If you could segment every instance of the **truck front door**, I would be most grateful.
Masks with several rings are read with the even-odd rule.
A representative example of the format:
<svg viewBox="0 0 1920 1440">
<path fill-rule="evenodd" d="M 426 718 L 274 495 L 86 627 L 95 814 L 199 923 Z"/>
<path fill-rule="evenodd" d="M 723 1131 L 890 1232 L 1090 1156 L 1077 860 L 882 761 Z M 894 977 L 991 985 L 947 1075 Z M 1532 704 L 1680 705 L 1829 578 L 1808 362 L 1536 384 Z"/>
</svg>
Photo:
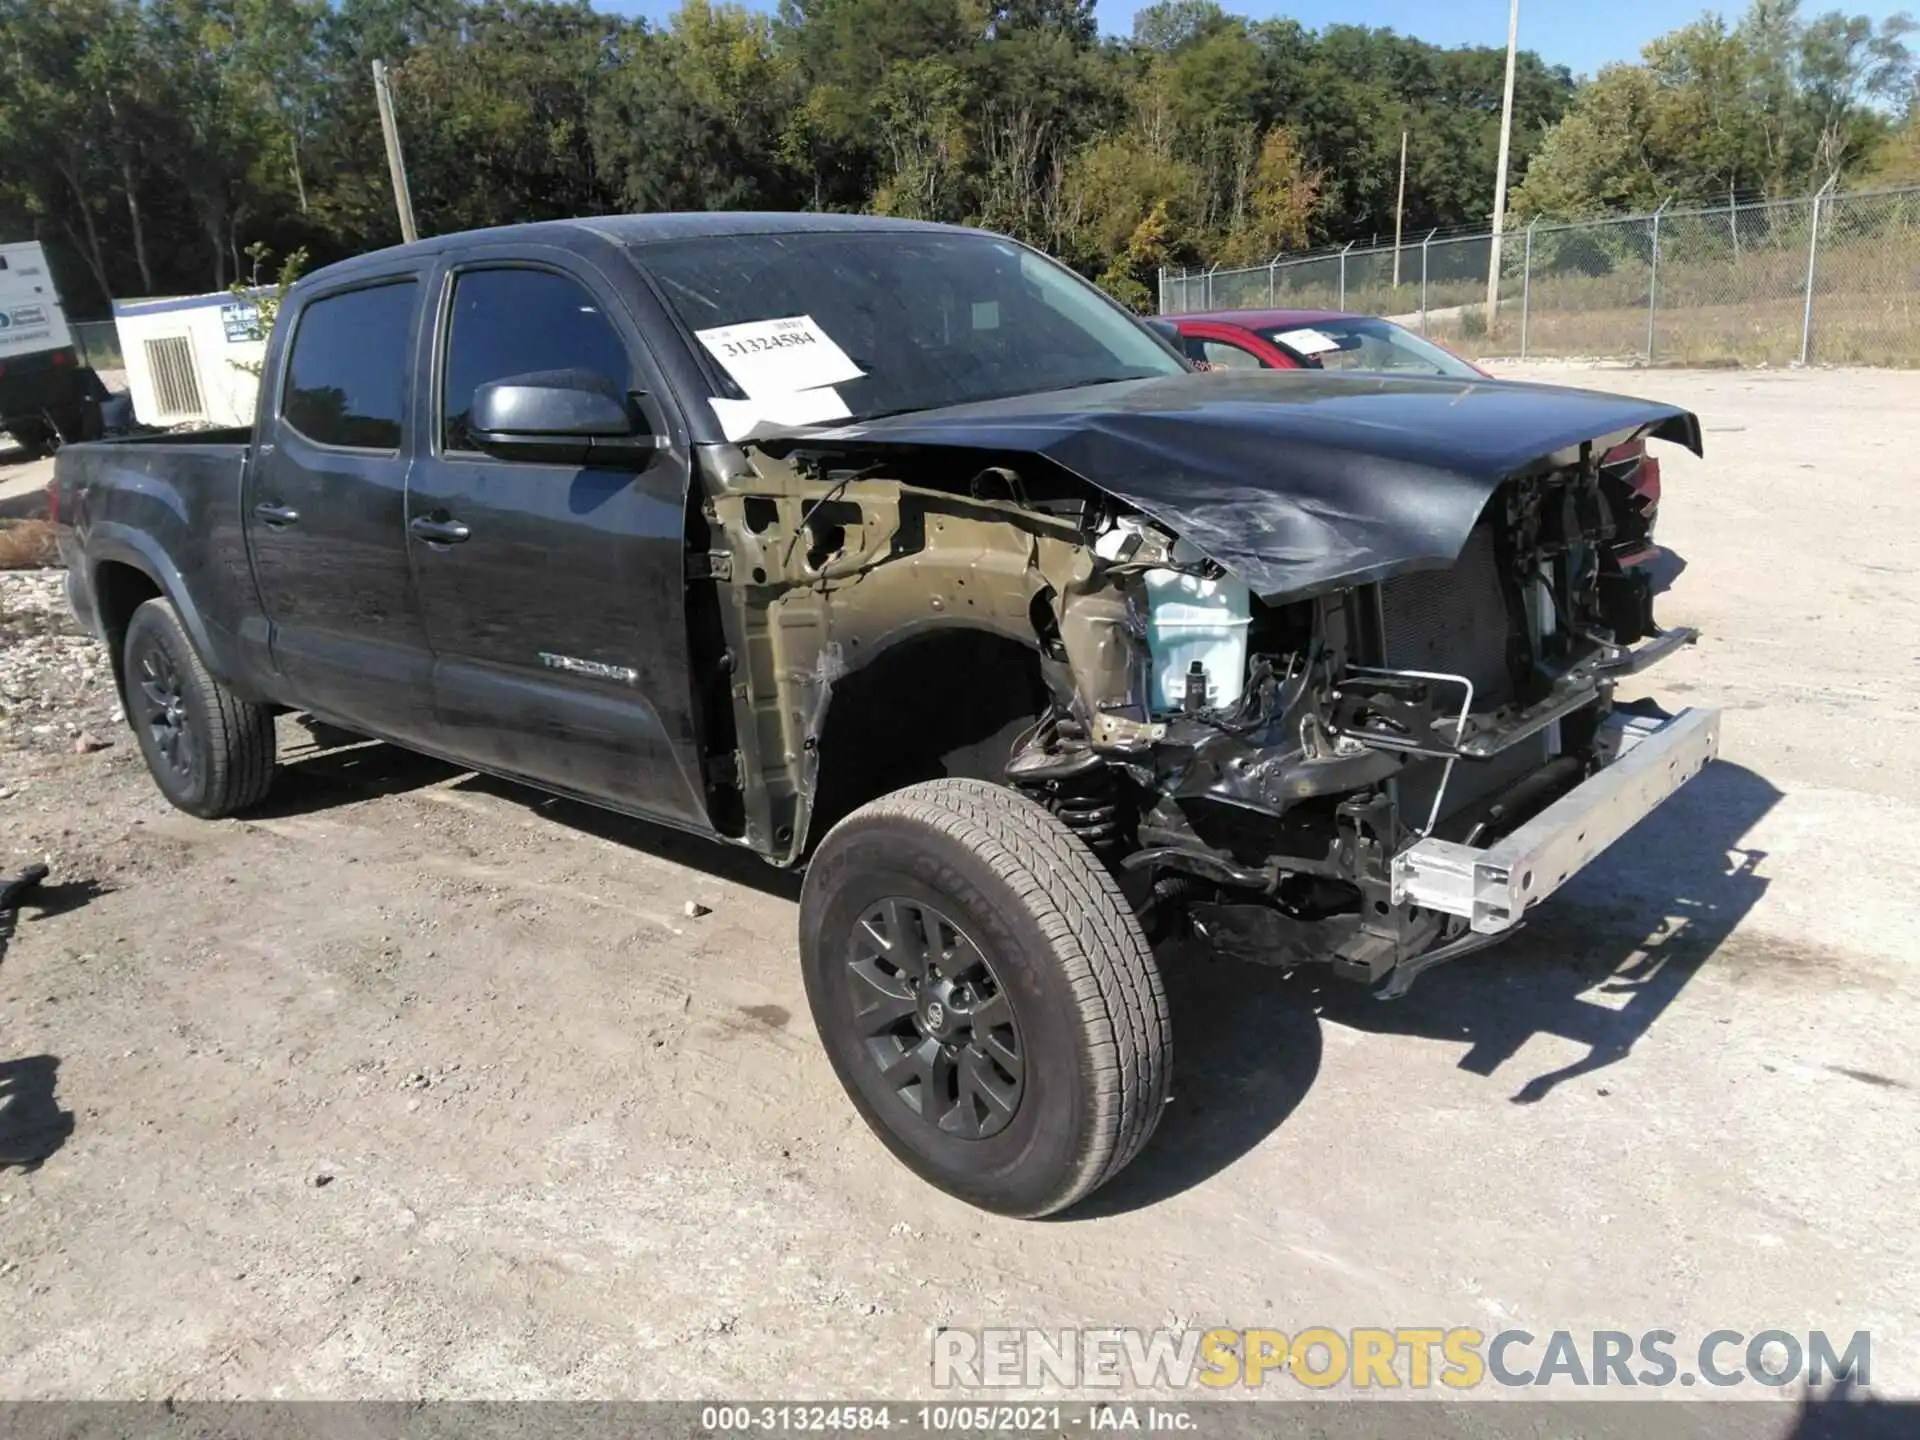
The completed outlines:
<svg viewBox="0 0 1920 1440">
<path fill-rule="evenodd" d="M 445 750 L 485 766 L 682 825 L 707 828 L 693 719 L 684 590 L 689 450 L 632 320 L 598 272 L 564 251 L 534 256 L 520 246 L 511 252 L 480 248 L 455 256 L 444 279 L 432 397 L 417 412 L 432 428 L 409 483 L 409 527 L 417 582 L 435 658 L 434 689 Z M 585 369 L 659 398 L 669 443 L 638 471 L 492 458 L 474 448 L 466 424 L 475 388 L 488 381 L 556 369 Z"/>
<path fill-rule="evenodd" d="M 406 274 L 354 281 L 351 288 L 318 293 L 288 317 L 294 329 L 267 414 L 257 428 L 260 441 L 248 473 L 243 519 L 260 599 L 271 628 L 271 653 L 294 703 L 346 724 L 406 742 L 436 745 L 430 683 L 432 659 L 409 568 L 404 506 L 411 440 L 408 421 L 414 340 L 423 283 Z"/>
</svg>

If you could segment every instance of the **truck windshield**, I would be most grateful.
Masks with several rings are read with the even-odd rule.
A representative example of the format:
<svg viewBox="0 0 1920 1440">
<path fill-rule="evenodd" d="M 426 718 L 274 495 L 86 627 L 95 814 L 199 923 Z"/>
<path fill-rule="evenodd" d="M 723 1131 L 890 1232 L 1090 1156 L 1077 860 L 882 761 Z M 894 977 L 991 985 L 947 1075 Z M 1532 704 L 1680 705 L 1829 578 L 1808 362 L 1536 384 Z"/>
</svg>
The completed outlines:
<svg viewBox="0 0 1920 1440">
<path fill-rule="evenodd" d="M 772 392 L 831 386 L 837 403 L 818 415 L 866 418 L 1043 391 L 1180 373 L 1185 367 L 1124 311 L 1071 271 L 1014 243 L 985 234 L 901 231 L 761 233 L 652 243 L 636 248 L 636 258 L 713 360 L 723 399 L 767 400 Z"/>
</svg>

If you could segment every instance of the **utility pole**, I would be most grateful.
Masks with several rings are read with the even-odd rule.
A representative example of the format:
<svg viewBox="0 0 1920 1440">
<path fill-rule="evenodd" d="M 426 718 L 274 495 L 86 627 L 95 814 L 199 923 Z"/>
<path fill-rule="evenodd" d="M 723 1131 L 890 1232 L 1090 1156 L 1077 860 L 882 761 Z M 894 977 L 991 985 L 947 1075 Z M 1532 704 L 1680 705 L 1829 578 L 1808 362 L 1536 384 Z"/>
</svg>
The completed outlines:
<svg viewBox="0 0 1920 1440">
<path fill-rule="evenodd" d="M 1408 139 L 1408 131 L 1403 128 L 1400 158 L 1398 192 L 1395 219 L 1395 233 L 1392 286 L 1396 292 L 1400 283 L 1400 265 L 1406 179 L 1406 170 Z"/>
<path fill-rule="evenodd" d="M 1502 115 L 1498 152 L 1495 200 L 1492 221 L 1491 249 L 1487 296 L 1487 325 L 1490 334 L 1496 319 L 1499 295 L 1502 237 L 1504 227 L 1515 85 L 1515 72 L 1520 0 L 1511 0 Z"/>
<path fill-rule="evenodd" d="M 404 241 L 411 243 L 418 239 L 402 151 L 395 118 L 388 73 L 383 61 L 376 59 L 372 61 L 372 73 L 396 208 Z"/>
</svg>

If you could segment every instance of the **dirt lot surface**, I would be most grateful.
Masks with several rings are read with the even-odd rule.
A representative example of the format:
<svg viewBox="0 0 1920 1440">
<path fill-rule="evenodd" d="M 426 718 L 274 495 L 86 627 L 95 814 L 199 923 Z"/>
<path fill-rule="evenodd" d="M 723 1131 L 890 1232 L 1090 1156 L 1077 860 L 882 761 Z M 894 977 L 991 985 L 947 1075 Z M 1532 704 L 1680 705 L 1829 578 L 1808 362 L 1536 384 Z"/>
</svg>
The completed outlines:
<svg viewBox="0 0 1920 1440">
<path fill-rule="evenodd" d="M 1876 1389 L 1919 1395 L 1920 901 L 1910 874 L 1920 843 L 1920 466 L 1913 443 L 1920 375 L 1530 370 L 1528 376 L 1670 398 L 1704 417 L 1708 460 L 1668 453 L 1661 537 L 1685 560 L 1663 612 L 1708 637 L 1646 678 L 1654 694 L 1725 708 L 1725 758 L 1595 865 L 1509 944 L 1436 971 L 1396 1005 L 1318 979 L 1184 957 L 1171 970 L 1178 1053 L 1174 1102 L 1146 1155 L 1077 1214 L 1041 1225 L 988 1218 L 926 1189 L 891 1160 L 843 1101 L 809 1025 L 794 955 L 795 885 L 753 859 L 370 744 L 326 747 L 282 721 L 283 783 L 257 818 L 204 824 L 168 810 L 149 783 L 87 641 L 71 635 L 53 575 L 0 576 L 0 874 L 44 858 L 54 875 L 0 962 L 0 1312 L 0 1396 L 33 1397 L 916 1395 L 928 1391 L 930 1326 L 1465 1325 L 1495 1329 L 1871 1330 Z"/>
</svg>

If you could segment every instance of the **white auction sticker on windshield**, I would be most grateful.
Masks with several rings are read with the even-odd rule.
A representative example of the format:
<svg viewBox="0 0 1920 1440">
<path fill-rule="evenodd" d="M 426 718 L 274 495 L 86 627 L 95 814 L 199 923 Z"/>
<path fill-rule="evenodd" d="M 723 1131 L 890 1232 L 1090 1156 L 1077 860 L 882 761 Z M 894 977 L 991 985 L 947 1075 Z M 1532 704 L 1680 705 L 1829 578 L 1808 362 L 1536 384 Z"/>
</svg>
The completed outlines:
<svg viewBox="0 0 1920 1440">
<path fill-rule="evenodd" d="M 762 399 L 840 383 L 861 377 L 865 373 L 809 316 L 803 315 L 700 330 L 695 335 L 751 399 Z"/>
<path fill-rule="evenodd" d="M 1321 331 L 1309 327 L 1277 333 L 1274 338 L 1280 344 L 1302 354 L 1311 355 L 1339 349 L 1339 342 Z"/>
</svg>

